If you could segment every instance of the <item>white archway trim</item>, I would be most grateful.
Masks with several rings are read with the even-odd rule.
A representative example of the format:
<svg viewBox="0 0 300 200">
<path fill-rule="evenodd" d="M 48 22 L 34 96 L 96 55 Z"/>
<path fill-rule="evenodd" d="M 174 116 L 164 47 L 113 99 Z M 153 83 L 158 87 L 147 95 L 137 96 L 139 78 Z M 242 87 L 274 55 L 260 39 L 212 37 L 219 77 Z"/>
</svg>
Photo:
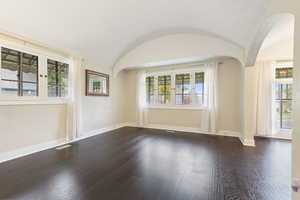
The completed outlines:
<svg viewBox="0 0 300 200">
<path fill-rule="evenodd" d="M 141 67 L 146 63 L 158 63 L 162 61 L 182 60 L 191 58 L 195 59 L 219 57 L 231 57 L 235 58 L 241 62 L 241 63 L 245 63 L 245 52 L 243 48 L 230 42 L 214 36 L 210 36 L 206 34 L 184 33 L 180 33 L 178 34 L 166 35 L 143 43 L 133 49 L 123 56 L 115 65 L 113 69 L 114 75 L 126 68 Z"/>
<path fill-rule="evenodd" d="M 246 63 L 246 66 L 254 66 L 260 49 L 265 39 L 276 24 L 280 22 L 280 20 L 286 16 L 287 15 L 293 15 L 288 13 L 287 13 L 284 13 L 280 14 L 274 15 L 268 18 L 260 27 L 247 53 Z"/>
</svg>

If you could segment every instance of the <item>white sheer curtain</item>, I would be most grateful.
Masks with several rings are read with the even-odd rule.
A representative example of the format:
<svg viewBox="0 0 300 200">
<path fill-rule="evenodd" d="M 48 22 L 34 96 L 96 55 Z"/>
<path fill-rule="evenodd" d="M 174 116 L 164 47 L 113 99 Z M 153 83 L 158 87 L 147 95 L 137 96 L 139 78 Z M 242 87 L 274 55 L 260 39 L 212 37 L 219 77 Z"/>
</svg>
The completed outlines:
<svg viewBox="0 0 300 200">
<path fill-rule="evenodd" d="M 218 63 L 211 63 L 206 66 L 205 73 L 205 103 L 207 107 L 207 109 L 202 111 L 201 114 L 201 129 L 205 131 L 213 132 L 217 132 L 217 125 L 218 105 Z"/>
<path fill-rule="evenodd" d="M 147 124 L 147 113 L 146 90 L 146 71 L 142 70 L 137 73 L 137 90 L 136 94 L 137 104 L 137 118 L 138 124 L 139 126 L 143 126 Z"/>
<path fill-rule="evenodd" d="M 274 68 L 273 62 L 269 61 L 261 61 L 263 62 L 258 62 L 255 66 L 257 69 L 257 77 L 258 75 L 257 84 L 257 95 L 256 118 L 256 134 L 259 135 L 264 136 L 268 136 L 272 135 L 272 131 L 273 127 L 272 122 L 272 117 L 273 119 L 272 112 L 273 90 L 273 85 L 275 77 Z"/>
</svg>

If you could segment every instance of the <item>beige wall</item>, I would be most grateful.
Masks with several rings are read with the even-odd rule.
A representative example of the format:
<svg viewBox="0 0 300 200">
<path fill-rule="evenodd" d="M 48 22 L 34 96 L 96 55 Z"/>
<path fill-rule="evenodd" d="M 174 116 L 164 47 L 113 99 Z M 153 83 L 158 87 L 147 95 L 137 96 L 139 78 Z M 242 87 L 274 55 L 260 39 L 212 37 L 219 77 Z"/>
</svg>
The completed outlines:
<svg viewBox="0 0 300 200">
<path fill-rule="evenodd" d="M 82 128 L 80 131 L 80 135 L 86 135 L 92 131 L 98 130 L 104 127 L 109 127 L 120 123 L 125 122 L 123 108 L 125 103 L 122 99 L 124 98 L 123 93 L 124 92 L 123 87 L 124 72 L 119 73 L 117 77 L 113 77 L 111 69 L 102 68 L 86 62 L 83 67 L 81 71 L 81 76 L 82 88 L 81 95 L 82 93 L 81 106 L 81 110 Z M 85 96 L 85 69 L 94 70 L 99 72 L 106 73 L 110 75 L 110 95 L 107 97 L 103 97 Z"/>
<path fill-rule="evenodd" d="M 220 131 L 241 132 L 241 104 L 242 100 L 241 91 L 241 63 L 234 59 L 221 60 L 222 63 L 219 68 L 219 106 L 218 129 Z M 200 128 L 201 120 L 201 110 L 168 109 L 158 109 L 149 109 L 148 114 L 148 123 L 161 125 L 194 128 Z M 137 70 L 131 70 L 126 72 L 125 86 L 127 94 L 126 97 L 126 118 L 129 122 L 134 123 L 137 121 L 136 98 L 136 78 Z"/>
<path fill-rule="evenodd" d="M 0 153 L 16 150 L 16 149 L 38 144 L 45 143 L 56 140 L 60 140 L 65 138 L 66 125 L 65 121 L 66 117 L 66 105 L 14 105 L 12 106 L 0 106 L 0 139 L 1 137 Z"/>
</svg>

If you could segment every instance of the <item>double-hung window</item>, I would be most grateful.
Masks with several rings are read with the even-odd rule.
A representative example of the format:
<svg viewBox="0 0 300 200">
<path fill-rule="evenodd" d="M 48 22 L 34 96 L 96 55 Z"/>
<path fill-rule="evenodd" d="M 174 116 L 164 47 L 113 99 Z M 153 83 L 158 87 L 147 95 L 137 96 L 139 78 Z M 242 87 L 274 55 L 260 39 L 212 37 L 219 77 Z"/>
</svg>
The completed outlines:
<svg viewBox="0 0 300 200">
<path fill-rule="evenodd" d="M 159 104 L 170 104 L 171 102 L 171 76 L 169 75 L 165 75 L 161 76 L 158 76 L 158 96 Z"/>
<path fill-rule="evenodd" d="M 200 105 L 204 104 L 204 72 L 196 72 L 195 75 L 195 101 L 196 101 L 195 103 L 199 105 L 200 103 Z"/>
<path fill-rule="evenodd" d="M 69 66 L 68 64 L 53 60 L 47 58 L 48 83 L 48 96 L 51 97 L 66 97 L 68 94 L 68 80 L 69 70 Z"/>
<path fill-rule="evenodd" d="M 185 73 L 183 74 L 176 74 L 175 78 L 176 90 L 175 94 L 176 98 L 176 104 L 183 105 L 187 105 L 191 103 L 191 90 L 190 75 L 189 73 Z"/>
<path fill-rule="evenodd" d="M 275 114 L 276 122 L 275 120 L 276 129 L 283 130 L 288 130 L 292 129 L 293 125 L 292 118 L 292 91 L 293 93 L 292 84 L 293 72 L 293 68 L 289 67 L 285 67 L 283 68 L 276 68 L 276 72 L 275 91 L 275 106 L 276 110 Z"/>
<path fill-rule="evenodd" d="M 150 104 L 154 104 L 155 101 L 154 96 L 154 76 L 148 76 L 150 77 L 146 77 L 146 93 L 147 103 Z"/>
<path fill-rule="evenodd" d="M 1 70 L 2 68 L 1 75 L 1 95 L 18 96 L 38 96 L 38 57 L 34 55 L 15 50 L 2 47 L 1 50 Z"/>
<path fill-rule="evenodd" d="M 1 46 L 0 87 L 0 96 L 1 100 L 8 100 L 12 103 L 12 100 L 22 100 L 44 100 L 50 97 L 68 98 L 70 85 L 69 82 L 69 65 L 67 60 L 63 58 L 57 57 L 49 59 L 47 55 L 43 54 L 43 52 L 33 53 L 25 47 L 20 47 L 17 49 L 6 46 Z"/>
</svg>

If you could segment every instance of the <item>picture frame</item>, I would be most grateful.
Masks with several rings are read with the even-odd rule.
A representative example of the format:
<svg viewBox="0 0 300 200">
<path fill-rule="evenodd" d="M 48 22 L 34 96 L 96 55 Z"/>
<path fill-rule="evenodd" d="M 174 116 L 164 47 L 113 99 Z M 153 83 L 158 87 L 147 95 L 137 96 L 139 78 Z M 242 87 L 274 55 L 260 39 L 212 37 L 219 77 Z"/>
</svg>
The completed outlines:
<svg viewBox="0 0 300 200">
<path fill-rule="evenodd" d="M 86 70 L 86 96 L 109 96 L 109 75 L 107 74 L 102 73 L 90 70 Z"/>
</svg>

